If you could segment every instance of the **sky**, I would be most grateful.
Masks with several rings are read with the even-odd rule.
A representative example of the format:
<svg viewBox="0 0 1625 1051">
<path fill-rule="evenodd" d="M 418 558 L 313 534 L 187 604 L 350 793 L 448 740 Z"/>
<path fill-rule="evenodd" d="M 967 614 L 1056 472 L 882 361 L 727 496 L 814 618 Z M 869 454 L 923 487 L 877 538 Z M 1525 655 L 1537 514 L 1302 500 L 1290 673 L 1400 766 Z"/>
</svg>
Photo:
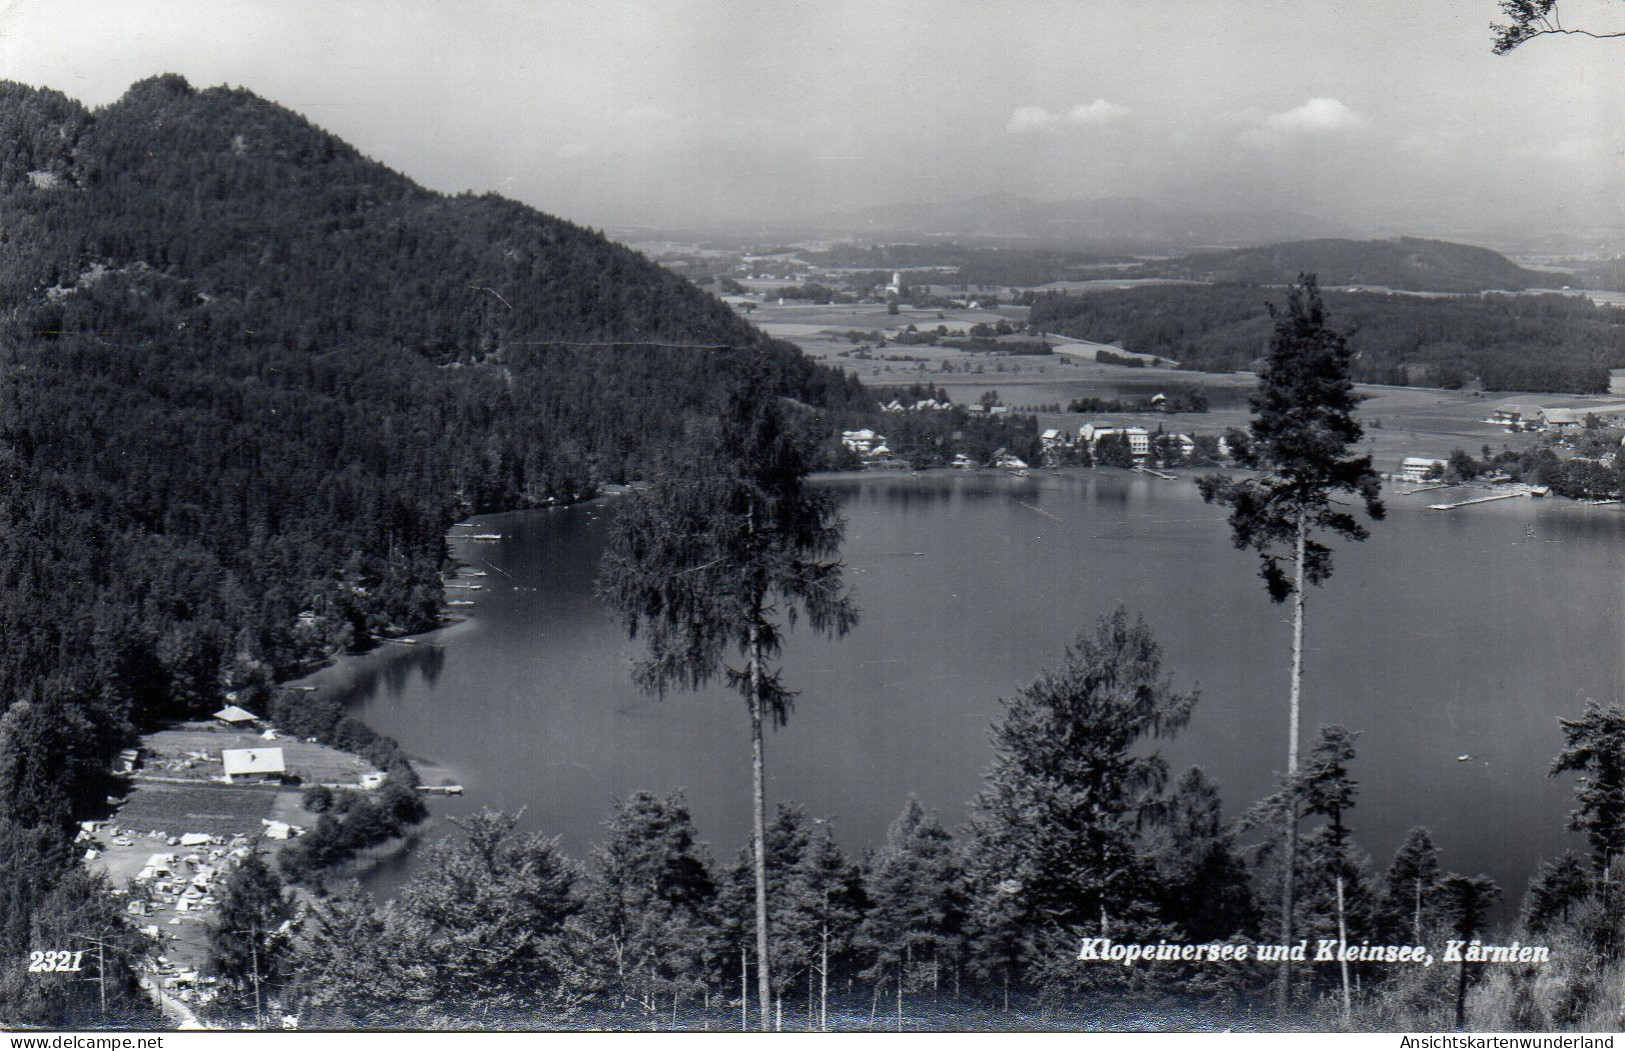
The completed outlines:
<svg viewBox="0 0 1625 1051">
<path fill-rule="evenodd" d="M 57 89 L 94 107 L 115 101 L 134 80 L 176 71 L 198 86 L 237 85 L 296 110 L 378 160 L 435 189 L 493 191 L 595 227 L 747 225 L 888 204 L 1010 193 L 1046 200 L 1130 196 L 1191 208 L 1286 208 L 1378 233 L 1625 226 L 1625 40 L 1539 38 L 1500 58 L 1489 51 L 1496 0 L 576 0 L 409 2 L 405 0 L 0 0 L 0 77 Z M 1625 29 L 1625 0 L 1560 0 L 1568 24 Z"/>
</svg>

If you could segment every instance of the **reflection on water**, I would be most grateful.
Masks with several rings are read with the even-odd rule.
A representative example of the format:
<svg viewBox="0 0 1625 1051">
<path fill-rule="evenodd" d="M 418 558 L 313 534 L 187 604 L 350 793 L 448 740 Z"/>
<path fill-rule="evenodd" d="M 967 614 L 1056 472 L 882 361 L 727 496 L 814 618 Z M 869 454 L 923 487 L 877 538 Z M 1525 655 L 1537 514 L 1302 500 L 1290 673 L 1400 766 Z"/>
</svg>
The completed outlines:
<svg viewBox="0 0 1625 1051">
<path fill-rule="evenodd" d="M 785 658 L 785 682 L 802 692 L 789 726 L 767 741 L 772 794 L 832 817 L 849 848 L 875 844 L 910 792 L 959 822 L 991 757 L 987 731 L 1004 697 L 1057 661 L 1079 630 L 1120 604 L 1147 617 L 1179 685 L 1201 684 L 1192 726 L 1166 748 L 1176 768 L 1199 763 L 1221 783 L 1230 815 L 1272 790 L 1285 756 L 1288 611 L 1267 601 L 1253 557 L 1233 549 L 1222 512 L 1202 503 L 1193 485 L 1110 471 L 1033 475 L 941 474 L 831 479 L 848 519 L 845 555 L 862 623 L 839 642 L 792 633 Z M 1381 868 L 1413 824 L 1431 827 L 1451 869 L 1492 874 L 1515 900 L 1538 859 L 1579 843 L 1563 831 L 1571 784 L 1545 776 L 1561 741 L 1556 718 L 1580 713 L 1587 699 L 1616 700 L 1622 671 L 1621 563 L 1625 514 L 1561 501 L 1505 501 L 1445 514 L 1422 511 L 1419 497 L 1391 496 L 1389 516 L 1363 545 L 1338 545 L 1334 578 L 1310 595 L 1304 734 L 1333 721 L 1361 732 L 1355 836 Z M 427 636 L 417 647 L 390 646 L 322 673 L 364 719 L 469 788 L 465 797 L 433 802 L 441 817 L 487 806 L 526 810 L 525 825 L 561 835 L 569 853 L 584 857 L 613 798 L 637 788 L 686 790 L 701 830 L 721 858 L 743 845 L 748 827 L 748 736 L 742 701 L 721 689 L 657 700 L 633 690 L 628 672 L 637 652 L 591 590 L 613 502 L 586 509 L 489 516 L 480 527 L 506 536 L 500 543 L 463 542 L 458 557 L 487 571 L 470 623 Z M 415 862 L 410 856 L 371 878 L 386 893 Z"/>
<path fill-rule="evenodd" d="M 413 684 L 432 692 L 446 663 L 446 651 L 442 642 L 408 644 L 381 645 L 369 660 L 354 660 L 356 666 L 327 686 L 327 694 L 345 705 L 367 702 L 380 697 L 397 699 Z"/>
</svg>

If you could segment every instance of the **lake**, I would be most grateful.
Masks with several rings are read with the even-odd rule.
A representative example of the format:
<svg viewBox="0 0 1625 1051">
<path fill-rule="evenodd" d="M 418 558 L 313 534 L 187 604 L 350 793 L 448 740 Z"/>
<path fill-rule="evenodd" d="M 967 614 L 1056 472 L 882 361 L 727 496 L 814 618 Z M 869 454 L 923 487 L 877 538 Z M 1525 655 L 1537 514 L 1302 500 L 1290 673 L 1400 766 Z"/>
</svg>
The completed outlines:
<svg viewBox="0 0 1625 1051">
<path fill-rule="evenodd" d="M 1147 617 L 1178 686 L 1200 685 L 1201 699 L 1189 729 L 1165 747 L 1175 771 L 1196 763 L 1220 781 L 1229 816 L 1271 790 L 1285 755 L 1290 610 L 1268 603 L 1253 556 L 1233 549 L 1222 511 L 1204 504 L 1190 481 L 1089 470 L 1022 478 L 988 473 L 841 477 L 822 481 L 843 500 L 848 578 L 863 612 L 859 629 L 839 642 L 793 633 L 785 657 L 785 682 L 802 692 L 788 726 L 767 740 L 771 795 L 830 818 L 850 850 L 877 844 L 911 792 L 953 826 L 963 820 L 991 756 L 988 733 L 1001 699 L 1059 661 L 1072 638 L 1119 604 Z M 1588 699 L 1619 699 L 1625 514 L 1556 499 L 1503 501 L 1446 513 L 1423 510 L 1437 495 L 1388 495 L 1389 514 L 1365 544 L 1338 544 L 1334 578 L 1310 594 L 1304 710 L 1305 744 L 1321 723 L 1359 730 L 1359 804 L 1348 821 L 1380 870 L 1413 824 L 1431 827 L 1449 868 L 1495 877 L 1515 904 L 1539 859 L 1585 842 L 1563 830 L 1572 785 L 1546 776 L 1561 739 L 1557 717 L 1579 715 Z M 632 688 L 628 667 L 638 652 L 592 592 L 596 566 L 616 500 L 576 508 L 485 516 L 471 532 L 503 533 L 502 541 L 457 541 L 455 555 L 487 573 L 468 622 L 334 666 L 310 680 L 343 693 L 366 722 L 437 765 L 468 794 L 431 804 L 438 818 L 488 806 L 525 811 L 524 826 L 559 835 L 572 856 L 585 856 L 613 799 L 635 789 L 686 791 L 702 836 L 727 860 L 745 843 L 749 820 L 748 724 L 742 700 L 721 690 L 653 699 Z M 417 863 L 410 852 L 371 874 L 368 885 L 388 895 Z"/>
</svg>

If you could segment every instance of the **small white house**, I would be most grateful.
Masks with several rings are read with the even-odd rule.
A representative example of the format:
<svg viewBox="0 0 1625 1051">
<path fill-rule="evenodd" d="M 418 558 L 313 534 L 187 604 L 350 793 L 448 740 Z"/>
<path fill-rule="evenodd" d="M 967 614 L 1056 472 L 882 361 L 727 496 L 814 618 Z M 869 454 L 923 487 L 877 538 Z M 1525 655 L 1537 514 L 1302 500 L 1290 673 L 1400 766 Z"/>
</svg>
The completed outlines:
<svg viewBox="0 0 1625 1051">
<path fill-rule="evenodd" d="M 225 776 L 230 781 L 281 777 L 286 771 L 283 748 L 257 748 L 252 749 L 226 749 L 221 753 Z"/>
<path fill-rule="evenodd" d="M 229 705 L 212 714 L 214 718 L 235 727 L 256 721 L 258 717 L 242 708 L 236 705 Z"/>
</svg>

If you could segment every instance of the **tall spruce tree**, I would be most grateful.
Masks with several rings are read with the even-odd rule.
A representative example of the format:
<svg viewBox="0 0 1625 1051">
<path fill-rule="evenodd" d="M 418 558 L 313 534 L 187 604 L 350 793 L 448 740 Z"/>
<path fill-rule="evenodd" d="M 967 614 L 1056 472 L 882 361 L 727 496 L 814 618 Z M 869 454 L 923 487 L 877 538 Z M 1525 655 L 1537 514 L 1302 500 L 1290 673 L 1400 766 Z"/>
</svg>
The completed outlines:
<svg viewBox="0 0 1625 1051">
<path fill-rule="evenodd" d="M 794 872 L 803 862 L 811 840 L 804 808 L 793 802 L 778 801 L 773 820 L 767 825 L 765 839 L 770 945 L 771 1006 L 788 993 L 807 963 L 803 947 L 792 937 L 788 924 L 791 896 L 790 887 Z M 718 889 L 713 951 L 724 985 L 732 985 L 732 974 L 750 970 L 755 959 L 755 853 L 753 847 L 745 847 L 722 878 Z M 750 1001 L 748 988 L 740 988 L 741 1000 Z"/>
<path fill-rule="evenodd" d="M 1581 772 L 1574 789 L 1577 805 L 1570 815 L 1570 829 L 1585 832 L 1590 844 L 1594 868 L 1606 891 L 1614 862 L 1625 849 L 1625 708 L 1617 704 L 1602 705 L 1593 701 L 1588 704 L 1585 714 L 1577 720 L 1559 719 L 1566 745 L 1555 759 L 1550 772 L 1553 777 L 1566 772 Z"/>
<path fill-rule="evenodd" d="M 773 662 L 782 651 L 785 630 L 803 616 L 814 630 L 841 636 L 856 623 L 857 609 L 844 591 L 838 551 L 843 529 L 832 494 L 806 485 L 809 463 L 805 440 L 796 434 L 788 409 L 761 369 L 750 369 L 730 395 L 717 427 L 692 427 L 687 447 L 660 469 L 650 489 L 629 501 L 617 518 L 602 565 L 600 592 L 634 635 L 643 634 L 649 654 L 637 667 L 636 680 L 648 690 L 697 689 L 721 677 L 745 698 L 751 728 L 754 867 L 760 1029 L 769 1031 L 771 995 L 763 726 L 786 723 L 795 694 L 784 685 Z M 728 663 L 736 653 L 744 664 Z"/>
<path fill-rule="evenodd" d="M 1482 929 L 1489 909 L 1501 895 L 1501 890 L 1492 880 L 1483 876 L 1468 877 L 1453 873 L 1441 879 L 1440 888 L 1443 914 L 1452 931 L 1464 945 Z M 1459 967 L 1455 1001 L 1455 1024 L 1458 1029 L 1465 1027 L 1465 1001 L 1468 982 L 1468 964 L 1466 954 L 1462 952 Z"/>
<path fill-rule="evenodd" d="M 1011 991 L 1024 980 L 1026 968 L 1037 952 L 1034 936 L 1034 916 L 1029 914 L 1024 895 L 1027 886 L 1026 867 L 1001 855 L 995 845 L 1001 841 L 1004 831 L 995 820 L 973 818 L 963 850 L 967 892 L 967 966 L 973 977 L 998 989 L 1005 1013 L 1011 1009 Z"/>
<path fill-rule="evenodd" d="M 1244 480 L 1216 474 L 1198 481 L 1205 500 L 1228 507 L 1235 546 L 1256 551 L 1271 601 L 1293 603 L 1286 778 L 1298 775 L 1306 593 L 1307 586 L 1324 584 L 1332 572 L 1331 549 L 1317 537 L 1328 534 L 1359 542 L 1369 533 L 1350 509 L 1356 501 L 1373 521 L 1384 517 L 1379 480 L 1369 456 L 1352 453 L 1362 436 L 1350 372 L 1351 354 L 1344 337 L 1328 326 L 1314 275 L 1303 274 L 1289 289 L 1286 310 L 1271 309 L 1275 327 L 1257 389 L 1251 397 L 1250 452 L 1261 474 Z M 1290 942 L 1299 815 L 1290 807 L 1285 815 L 1286 852 L 1281 907 L 1283 938 Z M 1291 966 L 1283 959 L 1278 996 L 1283 1013 L 1290 999 Z"/>
<path fill-rule="evenodd" d="M 1197 695 L 1175 691 L 1161 669 L 1161 650 L 1142 618 L 1132 622 L 1120 608 L 1068 648 L 1061 669 L 1043 674 L 1004 705 L 1004 713 L 993 729 L 995 761 L 977 801 L 980 852 L 998 860 L 1002 874 L 993 883 L 1008 886 L 1031 921 L 1060 928 L 1110 929 L 1112 922 L 1146 912 L 1153 896 L 1150 884 L 1151 859 L 1140 830 L 1160 807 L 1169 772 L 1161 752 L 1145 748 L 1147 741 L 1172 737 L 1188 723 Z"/>
<path fill-rule="evenodd" d="M 902 1025 L 904 992 L 929 985 L 934 993 L 940 990 L 945 967 L 957 967 L 963 940 L 965 909 L 962 874 L 950 834 L 940 824 L 934 812 L 927 812 L 912 795 L 889 829 L 886 844 L 872 856 L 865 872 L 865 888 L 872 906 L 857 934 L 857 946 L 870 962 L 862 976 L 874 986 L 875 998 L 888 986 L 894 989 L 898 1028 Z"/>
<path fill-rule="evenodd" d="M 1440 873 L 1438 853 L 1428 829 L 1419 826 L 1412 828 L 1396 853 L 1385 875 L 1383 893 L 1383 925 L 1389 937 L 1412 939 L 1414 944 L 1424 944 L 1427 928 L 1437 916 L 1438 906 L 1437 896 Z"/>
<path fill-rule="evenodd" d="M 867 903 L 860 868 L 848 859 L 835 840 L 830 824 L 824 820 L 812 828 L 799 862 L 791 869 L 783 906 L 784 943 L 796 946 L 804 958 L 800 964 L 807 977 L 807 1012 L 810 1026 L 827 1031 L 830 977 L 847 967 L 858 928 L 864 917 Z"/>
<path fill-rule="evenodd" d="M 592 852 L 593 871 L 586 895 L 584 918 L 598 949 L 599 967 L 609 988 L 622 1006 L 635 1000 L 652 1012 L 664 998 L 675 1014 L 682 999 L 692 999 L 704 992 L 706 938 L 712 925 L 716 888 L 708 855 L 697 841 L 685 798 L 678 792 L 664 799 L 638 791 L 616 806 L 606 825 L 604 841 Z"/>
<path fill-rule="evenodd" d="M 1301 774 L 1303 813 L 1324 816 L 1327 820 L 1317 839 L 1315 854 L 1324 857 L 1324 871 L 1329 871 L 1335 890 L 1334 908 L 1339 949 L 1346 948 L 1348 941 L 1348 897 L 1353 868 L 1349 858 L 1350 844 L 1345 815 L 1355 804 L 1358 784 L 1351 775 L 1350 767 L 1356 755 L 1354 742 L 1358 735 L 1340 726 L 1324 726 L 1311 749 L 1308 762 Z M 1352 1014 L 1351 987 L 1348 960 L 1339 958 L 1344 1023 L 1348 1023 Z"/>
<path fill-rule="evenodd" d="M 1163 809 L 1155 853 L 1159 909 L 1164 919 L 1177 925 L 1191 940 L 1220 940 L 1239 933 L 1251 933 L 1254 914 L 1248 868 L 1236 849 L 1235 835 L 1224 821 L 1219 786 L 1198 767 L 1192 767 L 1177 779 Z"/>
<path fill-rule="evenodd" d="M 1565 851 L 1559 858 L 1543 863 L 1538 873 L 1532 877 L 1523 903 L 1522 919 L 1531 932 L 1541 932 L 1569 923 L 1572 911 L 1591 894 L 1592 881 L 1582 858 L 1571 851 Z"/>
<path fill-rule="evenodd" d="M 282 882 L 258 853 L 252 853 L 237 866 L 228 881 L 218 917 L 210 933 L 210 956 L 213 967 L 236 1006 L 253 1008 L 257 1025 L 263 1026 L 265 1009 L 273 989 L 279 989 L 287 975 L 290 944 L 285 926 L 293 917 L 293 898 L 283 890 Z"/>
</svg>

